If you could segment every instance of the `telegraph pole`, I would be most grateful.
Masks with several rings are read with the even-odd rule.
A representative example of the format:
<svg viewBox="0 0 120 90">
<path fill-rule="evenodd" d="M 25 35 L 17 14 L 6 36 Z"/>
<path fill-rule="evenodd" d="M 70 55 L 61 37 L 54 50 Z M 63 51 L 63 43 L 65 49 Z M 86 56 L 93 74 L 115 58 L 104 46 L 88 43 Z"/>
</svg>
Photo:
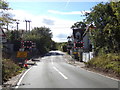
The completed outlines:
<svg viewBox="0 0 120 90">
<path fill-rule="evenodd" d="M 28 20 L 29 26 L 29 34 L 30 32 L 30 22 L 32 21 Z"/>
<path fill-rule="evenodd" d="M 26 24 L 26 33 L 27 31 L 27 24 L 28 20 L 25 20 Z"/>
<path fill-rule="evenodd" d="M 17 26 L 17 37 L 16 38 L 20 37 L 19 36 L 18 27 L 19 22 L 16 22 Z"/>
<path fill-rule="evenodd" d="M 25 20 L 26 24 L 26 33 L 27 31 L 27 21 L 29 24 L 29 33 L 30 31 L 30 22 L 32 21 L 28 20 Z"/>
<path fill-rule="evenodd" d="M 16 22 L 17 26 L 17 32 L 18 30 L 18 26 L 19 22 Z"/>
</svg>

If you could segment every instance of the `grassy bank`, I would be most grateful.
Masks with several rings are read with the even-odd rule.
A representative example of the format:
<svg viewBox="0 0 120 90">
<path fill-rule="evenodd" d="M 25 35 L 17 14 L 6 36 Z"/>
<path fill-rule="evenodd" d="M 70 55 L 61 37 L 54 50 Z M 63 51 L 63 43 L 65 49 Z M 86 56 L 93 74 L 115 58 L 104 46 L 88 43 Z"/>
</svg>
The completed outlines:
<svg viewBox="0 0 120 90">
<path fill-rule="evenodd" d="M 110 53 L 112 54 L 107 54 L 99 56 L 93 58 L 88 62 L 86 64 L 87 67 L 96 69 L 97 70 L 101 71 L 115 74 L 117 77 L 120 77 L 120 54 L 114 54 Z"/>
<path fill-rule="evenodd" d="M 3 64 L 2 69 L 2 77 L 3 81 L 2 79 L 3 83 L 10 79 L 12 77 L 22 72 L 23 68 L 20 67 L 11 60 L 9 59 L 3 59 L 2 62 L 2 66 Z"/>
</svg>

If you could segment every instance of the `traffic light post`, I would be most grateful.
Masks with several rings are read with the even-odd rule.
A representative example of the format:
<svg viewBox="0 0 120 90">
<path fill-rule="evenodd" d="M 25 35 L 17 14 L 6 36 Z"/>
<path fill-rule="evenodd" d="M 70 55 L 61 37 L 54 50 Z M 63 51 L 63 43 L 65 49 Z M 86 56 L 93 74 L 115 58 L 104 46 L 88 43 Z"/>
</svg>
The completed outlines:
<svg viewBox="0 0 120 90">
<path fill-rule="evenodd" d="M 79 61 L 82 62 L 82 54 L 84 46 L 83 43 L 85 42 L 74 42 L 74 48 L 77 50 L 78 56 Z"/>
<path fill-rule="evenodd" d="M 33 52 L 36 46 L 36 43 L 34 43 L 31 41 L 21 41 L 21 51 L 27 52 L 28 53 L 27 58 L 29 58 L 35 55 L 35 52 Z"/>
<path fill-rule="evenodd" d="M 75 51 L 75 54 L 73 54 L 75 58 L 78 58 L 76 59 L 82 62 L 82 55 L 84 46 L 83 43 L 84 43 L 83 40 L 83 36 L 84 30 L 82 29 L 73 29 L 73 38 L 74 44 L 73 51 Z"/>
<path fill-rule="evenodd" d="M 73 31 L 72 36 L 68 36 L 67 40 L 68 38 L 68 48 L 67 46 L 68 50 L 68 51 L 72 51 L 72 56 L 74 56 L 74 58 L 82 62 L 84 60 L 82 56 L 86 53 L 90 52 L 88 53 L 93 52 L 94 53 L 93 49 L 94 50 L 93 48 L 94 44 L 90 42 L 89 37 L 90 33 L 91 35 L 90 30 L 97 28 L 95 27 L 91 24 L 90 24 L 88 25 L 87 26 L 85 29 L 79 28 L 75 29 L 74 27 Z M 69 41 L 70 40 L 73 45 L 71 46 L 70 47 Z"/>
</svg>

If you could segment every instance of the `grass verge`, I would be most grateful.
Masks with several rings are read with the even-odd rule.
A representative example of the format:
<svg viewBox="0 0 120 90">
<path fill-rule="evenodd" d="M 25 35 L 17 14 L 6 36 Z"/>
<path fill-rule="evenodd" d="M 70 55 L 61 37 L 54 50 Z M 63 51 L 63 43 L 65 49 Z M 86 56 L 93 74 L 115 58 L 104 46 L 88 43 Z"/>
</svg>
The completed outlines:
<svg viewBox="0 0 120 90">
<path fill-rule="evenodd" d="M 110 73 L 116 75 L 116 77 L 120 78 L 120 54 L 116 54 L 110 53 L 111 54 L 106 54 L 92 58 L 91 60 L 86 63 L 86 66 L 89 68 L 91 68 L 101 71 L 108 73 Z"/>
<path fill-rule="evenodd" d="M 12 77 L 15 76 L 23 71 L 23 68 L 22 68 L 18 65 L 13 62 L 12 60 L 8 59 L 3 59 L 2 62 L 2 79 L 3 83 L 7 81 Z"/>
</svg>

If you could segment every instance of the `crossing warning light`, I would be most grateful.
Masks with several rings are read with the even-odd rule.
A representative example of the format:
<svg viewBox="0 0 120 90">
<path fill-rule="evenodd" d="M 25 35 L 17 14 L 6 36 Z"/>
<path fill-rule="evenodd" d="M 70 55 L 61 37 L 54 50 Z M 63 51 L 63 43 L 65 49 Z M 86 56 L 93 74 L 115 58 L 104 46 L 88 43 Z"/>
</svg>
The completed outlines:
<svg viewBox="0 0 120 90">
<path fill-rule="evenodd" d="M 84 47 L 83 43 L 85 42 L 74 42 L 74 48 L 84 48 Z"/>
<path fill-rule="evenodd" d="M 21 47 L 24 48 L 32 48 L 36 47 L 36 43 L 34 43 L 31 41 L 21 41 Z"/>
</svg>

